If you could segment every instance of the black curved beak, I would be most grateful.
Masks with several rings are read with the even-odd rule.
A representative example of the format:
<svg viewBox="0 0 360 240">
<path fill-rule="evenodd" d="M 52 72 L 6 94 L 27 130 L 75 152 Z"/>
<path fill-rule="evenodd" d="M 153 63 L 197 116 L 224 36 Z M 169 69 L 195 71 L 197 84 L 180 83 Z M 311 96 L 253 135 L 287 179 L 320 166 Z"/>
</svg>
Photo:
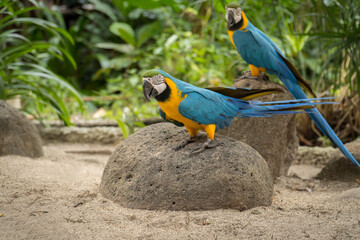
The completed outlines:
<svg viewBox="0 0 360 240">
<path fill-rule="evenodd" d="M 143 93 L 145 98 L 149 101 L 150 101 L 150 97 L 157 96 L 157 90 L 153 88 L 153 86 L 148 81 L 144 80 L 143 83 Z"/>
</svg>

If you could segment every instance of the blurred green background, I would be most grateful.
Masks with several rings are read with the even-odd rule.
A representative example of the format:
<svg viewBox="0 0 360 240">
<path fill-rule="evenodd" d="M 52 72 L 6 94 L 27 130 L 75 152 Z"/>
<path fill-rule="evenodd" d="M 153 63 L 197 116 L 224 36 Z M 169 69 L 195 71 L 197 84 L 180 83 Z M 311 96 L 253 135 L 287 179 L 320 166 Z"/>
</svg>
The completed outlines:
<svg viewBox="0 0 360 240">
<path fill-rule="evenodd" d="M 73 119 L 90 119 L 97 117 L 116 119 L 123 130 L 131 133 L 136 126 L 142 126 L 141 120 L 157 115 L 156 103 L 147 103 L 142 95 L 140 76 L 145 70 L 159 68 L 178 78 L 201 87 L 218 85 L 229 86 L 235 78 L 248 68 L 231 44 L 227 33 L 224 6 L 233 1 L 223 0 L 204 1 L 162 0 L 59 0 L 30 1 L 2 0 L 0 4 L 0 99 L 8 99 L 21 95 L 21 109 L 29 115 L 41 120 L 62 119 L 66 125 L 71 125 Z M 342 100 L 346 98 L 359 104 L 360 80 L 360 1 L 346 0 L 255 0 L 251 1 L 238 1 L 252 23 L 266 33 L 279 47 L 310 83 L 316 93 L 337 96 Z M 353 137 L 359 135 L 360 118 L 358 111 L 351 114 L 356 117 Z M 278 81 L 277 77 L 272 77 L 273 81 Z"/>
</svg>

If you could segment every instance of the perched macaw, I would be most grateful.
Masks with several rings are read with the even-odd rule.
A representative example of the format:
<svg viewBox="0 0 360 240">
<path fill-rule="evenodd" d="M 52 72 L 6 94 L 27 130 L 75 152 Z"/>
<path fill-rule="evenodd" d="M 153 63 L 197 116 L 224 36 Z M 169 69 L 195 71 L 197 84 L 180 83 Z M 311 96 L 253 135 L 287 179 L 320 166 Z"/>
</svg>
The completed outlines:
<svg viewBox="0 0 360 240">
<path fill-rule="evenodd" d="M 310 110 L 314 109 L 314 104 L 325 104 L 321 102 L 316 103 L 302 100 L 297 100 L 270 102 L 250 101 L 243 100 L 281 91 L 281 89 L 255 90 L 236 88 L 220 88 L 220 87 L 205 89 L 194 86 L 173 77 L 161 70 L 154 69 L 146 72 L 142 75 L 143 85 L 143 93 L 146 99 L 150 101 L 151 96 L 156 99 L 160 107 L 159 111 L 162 118 L 179 126 L 185 126 L 190 136 L 174 149 L 179 149 L 185 146 L 195 138 L 199 130 L 204 130 L 207 135 L 207 141 L 198 149 L 192 153 L 198 153 L 202 151 L 206 148 L 211 148 L 217 145 L 213 140 L 216 131 L 230 125 L 234 118 L 247 117 L 264 117 L 302 112 L 306 109 Z M 311 99 L 315 101 L 321 99 Z"/>
<path fill-rule="evenodd" d="M 255 77 L 259 76 L 260 72 L 266 72 L 277 75 L 293 96 L 297 99 L 307 99 L 307 97 L 301 87 L 302 87 L 315 97 L 315 96 L 309 84 L 304 80 L 296 69 L 286 58 L 272 40 L 256 27 L 252 25 L 238 4 L 233 3 L 225 6 L 228 31 L 231 41 L 241 56 L 250 66 L 251 75 Z M 350 161 L 360 167 L 360 165 L 336 135 L 319 111 L 315 108 L 310 110 L 305 110 L 324 134 L 337 146 Z"/>
</svg>

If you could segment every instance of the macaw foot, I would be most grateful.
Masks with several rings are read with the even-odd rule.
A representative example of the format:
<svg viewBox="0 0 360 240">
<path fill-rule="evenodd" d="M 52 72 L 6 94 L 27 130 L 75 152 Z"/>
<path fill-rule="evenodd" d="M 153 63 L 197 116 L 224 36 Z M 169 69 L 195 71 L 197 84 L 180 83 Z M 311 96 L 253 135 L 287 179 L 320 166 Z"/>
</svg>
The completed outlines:
<svg viewBox="0 0 360 240">
<path fill-rule="evenodd" d="M 183 140 L 180 144 L 173 148 L 174 152 L 175 151 L 179 150 L 184 147 L 188 144 L 195 141 L 196 136 L 190 136 L 190 137 Z"/>
<path fill-rule="evenodd" d="M 242 76 L 234 80 L 234 84 L 235 83 L 243 79 L 250 79 L 261 80 L 261 79 L 265 80 L 269 80 L 269 77 L 265 74 L 267 73 L 260 72 L 258 76 L 253 76 L 251 75 L 251 71 L 245 71 Z"/>
<path fill-rule="evenodd" d="M 197 154 L 205 150 L 205 149 L 209 149 L 217 147 L 219 144 L 220 143 L 216 142 L 215 141 L 208 138 L 206 142 L 199 148 L 193 150 L 189 155 L 190 156 Z"/>
</svg>

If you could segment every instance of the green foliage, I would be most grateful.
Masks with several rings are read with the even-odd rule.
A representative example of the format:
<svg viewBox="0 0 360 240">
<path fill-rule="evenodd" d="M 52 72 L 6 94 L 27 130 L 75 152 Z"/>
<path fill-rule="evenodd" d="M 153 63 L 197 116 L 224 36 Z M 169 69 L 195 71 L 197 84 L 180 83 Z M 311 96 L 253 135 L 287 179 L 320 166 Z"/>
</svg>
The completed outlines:
<svg viewBox="0 0 360 240">
<path fill-rule="evenodd" d="M 146 24 L 142 26 L 135 31 L 131 26 L 125 23 L 119 22 L 115 22 L 111 24 L 110 28 L 109 28 L 112 33 L 120 37 L 121 38 L 127 43 L 133 46 L 133 47 L 140 48 L 142 44 L 143 44 L 156 34 L 161 30 L 161 25 L 157 22 Z"/>
<path fill-rule="evenodd" d="M 135 32 L 130 25 L 126 24 L 127 23 L 115 22 L 110 26 L 110 31 L 116 35 L 124 39 L 124 41 L 131 45 L 135 47 L 137 45 L 136 43 L 135 36 Z"/>
<path fill-rule="evenodd" d="M 307 35 L 314 36 L 314 41 L 322 41 L 319 45 L 321 52 L 322 68 L 324 72 L 321 77 L 322 88 L 329 88 L 330 85 L 336 90 L 344 86 L 350 90 L 350 94 L 355 93 L 354 89 L 360 94 L 360 12 L 360 1 L 343 0 L 341 1 L 336 0 L 318 1 L 312 0 L 312 3 L 318 12 L 313 18 L 316 27 L 312 32 Z"/>
<path fill-rule="evenodd" d="M 230 42 L 227 32 L 224 7 L 233 0 L 194 1 L 176 0 L 114 0 L 110 1 L 90 0 L 66 1 L 70 13 L 62 14 L 55 5 L 51 10 L 41 7 L 41 11 L 37 10 L 35 16 L 27 14 L 39 7 L 31 5 L 21 9 L 15 4 L 16 11 L 0 19 L 0 40 L 1 48 L 0 57 L 6 59 L 8 67 L 0 75 L 0 97 L 11 96 L 8 89 L 9 79 L 15 73 L 18 82 L 25 77 L 18 77 L 22 72 L 29 73 L 26 77 L 35 79 L 26 85 L 33 87 L 45 78 L 52 86 L 37 92 L 31 96 L 51 96 L 56 101 L 51 101 L 63 118 L 68 118 L 76 109 L 69 103 L 68 112 L 63 113 L 64 103 L 56 105 L 57 98 L 52 96 L 57 93 L 60 100 L 65 96 L 74 99 L 80 98 L 76 88 L 83 94 L 109 97 L 118 100 L 110 101 L 97 100 L 87 104 L 93 109 L 104 107 L 107 111 L 106 117 L 117 119 L 125 135 L 131 134 L 143 118 L 158 115 L 156 103 L 146 103 L 142 93 L 140 76 L 144 71 L 155 68 L 162 69 L 178 78 L 201 87 L 220 85 L 229 86 L 241 72 L 249 69 Z M 359 30 L 359 1 L 343 0 L 315 1 L 265 0 L 263 1 L 234 1 L 239 3 L 252 23 L 268 35 L 294 64 L 317 92 L 331 90 L 334 94 L 341 87 L 360 90 L 359 61 L 360 57 Z M 38 64 L 47 70 L 35 68 L 40 74 L 32 74 L 34 66 L 28 65 L 8 65 L 19 61 L 28 64 Z M 46 109 L 44 104 L 36 97 L 36 103 L 39 114 Z M 2 4 L 7 3 L 12 5 L 17 1 L 4 0 Z M 58 86 L 68 90 L 67 92 L 58 91 Z M 8 69 L 14 69 L 9 76 Z"/>
<path fill-rule="evenodd" d="M 71 125 L 70 117 L 67 108 L 62 99 L 65 96 L 71 95 L 75 98 L 80 106 L 82 106 L 80 95 L 75 89 L 60 76 L 51 71 L 46 65 L 51 59 L 56 58 L 62 61 L 68 61 L 74 69 L 77 65 L 66 47 L 74 42 L 70 34 L 64 29 L 53 23 L 46 20 L 28 16 L 32 13 L 39 11 L 47 12 L 47 14 L 53 14 L 50 10 L 38 5 L 34 2 L 35 6 L 27 7 L 16 1 L 2 1 L 0 4 L 0 13 L 3 17 L 0 21 L 0 99 L 7 99 L 17 95 L 21 95 L 25 101 L 25 106 L 32 111 L 34 115 L 46 106 L 50 106 L 53 110 L 67 125 Z M 35 38 L 37 33 L 49 35 L 48 40 Z"/>
<path fill-rule="evenodd" d="M 127 120 L 138 122 L 141 118 L 157 115 L 157 105 L 146 103 L 142 93 L 140 75 L 146 70 L 155 68 L 162 69 L 179 78 L 199 86 L 220 85 L 231 85 L 234 72 L 240 72 L 240 59 L 228 38 L 224 22 L 224 15 L 214 11 L 214 18 L 209 18 L 209 12 L 214 10 L 213 5 L 206 5 L 204 13 L 199 10 L 204 6 L 201 2 L 187 9 L 185 14 L 192 14 L 193 20 L 184 19 L 185 15 L 176 13 L 182 4 L 178 8 L 171 6 L 167 8 L 143 5 L 152 10 L 140 11 L 151 19 L 140 15 L 133 15 L 140 9 L 135 9 L 131 11 L 122 11 L 124 19 L 128 19 L 127 23 L 118 21 L 113 22 L 109 27 L 108 31 L 118 38 L 115 42 L 100 42 L 94 45 L 98 48 L 106 51 L 97 55 L 101 67 L 94 75 L 94 80 L 106 79 L 106 89 L 98 89 L 99 95 L 111 95 L 118 92 L 122 100 L 111 105 L 112 116 L 122 120 L 122 130 L 126 126 L 131 132 L 135 125 Z M 197 20 L 206 27 L 202 28 L 192 22 Z M 131 7 L 133 2 L 129 2 L 127 6 Z M 204 20 L 203 13 L 207 16 Z M 221 23 L 218 21 L 221 16 Z M 113 56 L 111 51 L 115 51 Z"/>
</svg>

